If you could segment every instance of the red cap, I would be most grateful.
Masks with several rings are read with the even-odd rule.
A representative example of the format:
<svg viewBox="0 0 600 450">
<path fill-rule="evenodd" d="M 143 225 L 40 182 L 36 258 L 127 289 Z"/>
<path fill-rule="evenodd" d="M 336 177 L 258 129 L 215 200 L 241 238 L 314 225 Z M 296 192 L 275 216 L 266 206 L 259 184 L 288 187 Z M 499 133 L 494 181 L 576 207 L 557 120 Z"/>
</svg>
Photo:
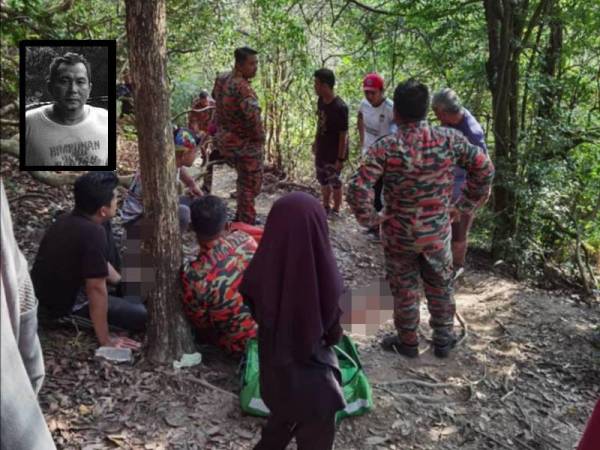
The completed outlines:
<svg viewBox="0 0 600 450">
<path fill-rule="evenodd" d="M 384 80 L 382 76 L 376 73 L 370 73 L 365 76 L 363 83 L 363 90 L 373 91 L 378 90 L 384 90 Z"/>
</svg>

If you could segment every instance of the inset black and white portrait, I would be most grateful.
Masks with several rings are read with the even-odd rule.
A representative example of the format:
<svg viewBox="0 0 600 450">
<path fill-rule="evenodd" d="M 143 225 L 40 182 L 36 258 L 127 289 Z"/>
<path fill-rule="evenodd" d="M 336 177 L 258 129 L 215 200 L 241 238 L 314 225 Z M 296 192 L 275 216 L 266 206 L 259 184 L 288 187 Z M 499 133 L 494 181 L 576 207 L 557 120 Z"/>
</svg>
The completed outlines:
<svg viewBox="0 0 600 450">
<path fill-rule="evenodd" d="M 21 93 L 21 170 L 114 170 L 116 166 L 115 92 L 116 78 L 115 68 L 116 48 L 115 41 L 20 41 Z"/>
</svg>

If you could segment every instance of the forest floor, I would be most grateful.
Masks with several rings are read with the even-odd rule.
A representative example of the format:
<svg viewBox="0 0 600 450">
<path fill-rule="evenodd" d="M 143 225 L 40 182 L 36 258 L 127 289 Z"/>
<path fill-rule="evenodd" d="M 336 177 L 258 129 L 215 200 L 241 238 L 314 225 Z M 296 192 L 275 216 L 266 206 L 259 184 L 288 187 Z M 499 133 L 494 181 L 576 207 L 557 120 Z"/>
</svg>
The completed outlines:
<svg viewBox="0 0 600 450">
<path fill-rule="evenodd" d="M 447 360 L 435 359 L 425 339 L 430 335 L 425 301 L 421 307 L 421 357 L 411 360 L 379 348 L 380 337 L 394 328 L 389 320 L 371 334 L 353 333 L 366 372 L 373 387 L 374 409 L 363 416 L 343 420 L 337 430 L 335 448 L 340 450 L 387 449 L 489 449 L 570 450 L 575 447 L 600 391 L 600 351 L 592 345 L 592 336 L 600 321 L 598 309 L 585 306 L 574 293 L 547 291 L 502 274 L 482 251 L 472 250 L 467 257 L 467 269 L 456 290 L 456 303 L 466 325 L 466 337 Z M 91 450 L 107 448 L 146 449 L 251 449 L 258 440 L 264 419 L 243 415 L 238 405 L 238 361 L 207 345 L 198 347 L 204 358 L 201 364 L 184 370 L 153 366 L 139 353 L 132 365 L 115 365 L 93 359 L 96 341 L 90 332 L 66 328 L 40 329 L 47 375 L 39 400 L 58 448 Z M 72 208 L 71 187 L 50 188 L 17 171 L 16 159 L 2 155 L 1 173 L 6 187 L 18 241 L 30 263 L 55 210 Z M 348 286 L 354 289 L 354 295 L 378 295 L 383 274 L 382 245 L 365 235 L 347 209 L 340 219 L 330 222 L 331 241 L 341 270 Z M 214 193 L 226 198 L 232 210 L 236 206 L 229 193 L 235 188 L 233 171 L 225 167 L 216 168 Z M 263 223 L 272 202 L 286 192 L 269 183 L 256 202 Z M 120 170 L 127 173 L 135 164 L 135 157 L 120 143 L 126 154 L 120 156 Z M 208 387 L 197 380 L 205 380 L 223 390 Z"/>
</svg>

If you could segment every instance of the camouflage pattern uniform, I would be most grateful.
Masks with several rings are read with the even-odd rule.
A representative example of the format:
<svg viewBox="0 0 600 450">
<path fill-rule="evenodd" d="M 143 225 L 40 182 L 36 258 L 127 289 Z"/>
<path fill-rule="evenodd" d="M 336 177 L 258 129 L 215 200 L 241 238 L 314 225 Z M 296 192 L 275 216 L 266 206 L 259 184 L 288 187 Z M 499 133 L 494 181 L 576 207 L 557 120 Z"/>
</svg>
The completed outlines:
<svg viewBox="0 0 600 450">
<path fill-rule="evenodd" d="M 213 120 L 215 103 L 212 99 L 208 99 L 206 107 L 201 106 L 201 99 L 196 99 L 192 105 L 193 110 L 204 110 L 200 112 L 196 111 L 191 111 L 188 115 L 188 128 L 194 133 L 196 137 L 201 139 L 200 149 L 203 161 L 203 165 L 209 162 L 221 159 L 220 155 L 212 148 L 212 144 L 209 135 L 209 126 Z M 212 165 L 207 168 L 206 173 L 203 178 L 203 183 L 202 190 L 207 194 L 211 193 L 214 166 Z"/>
<path fill-rule="evenodd" d="M 181 275 L 184 289 L 183 304 L 184 312 L 196 328 L 201 332 L 212 331 L 216 332 L 217 344 L 231 353 L 243 353 L 248 339 L 256 337 L 257 326 L 243 300 L 238 288 L 246 268 L 256 251 L 257 245 L 252 237 L 240 230 L 218 239 L 208 250 L 201 251 L 196 261 L 183 267 Z"/>
<path fill-rule="evenodd" d="M 209 125 L 213 118 L 214 109 L 206 109 L 200 112 L 196 111 L 190 111 L 188 115 L 188 128 L 192 130 L 197 137 L 201 133 L 208 133 L 208 129 Z M 209 99 L 206 107 L 201 107 L 201 99 L 197 99 L 192 105 L 191 109 L 196 110 L 200 110 L 214 106 L 214 101 Z"/>
<path fill-rule="evenodd" d="M 454 169 L 456 165 L 467 169 L 467 181 L 462 197 L 455 207 L 462 212 L 470 212 L 484 203 L 489 195 L 494 172 L 494 167 L 488 156 L 478 147 L 470 144 L 462 134 L 449 128 L 430 126 L 425 120 L 399 126 L 398 133 L 380 138 L 369 149 L 360 167 L 351 179 L 347 195 L 347 201 L 361 225 L 370 227 L 377 223 L 378 216 L 373 206 L 373 185 L 383 176 L 383 194 L 385 202 L 385 216 L 390 218 L 381 224 L 386 273 L 394 298 L 394 322 L 401 341 L 407 345 L 418 345 L 419 301 L 419 277 L 422 278 L 431 318 L 430 324 L 434 332 L 433 337 L 435 345 L 447 345 L 452 338 L 455 309 L 452 287 L 452 259 L 450 243 L 451 232 L 449 212 L 454 181 Z"/>
<path fill-rule="evenodd" d="M 217 77 L 213 90 L 213 97 L 216 103 L 215 118 L 217 129 L 213 144 L 219 153 L 237 172 L 237 208 L 236 219 L 254 226 L 256 215 L 254 204 L 255 197 L 260 193 L 262 182 L 263 160 L 263 148 L 265 137 L 257 97 L 248 80 L 234 71 Z"/>
</svg>

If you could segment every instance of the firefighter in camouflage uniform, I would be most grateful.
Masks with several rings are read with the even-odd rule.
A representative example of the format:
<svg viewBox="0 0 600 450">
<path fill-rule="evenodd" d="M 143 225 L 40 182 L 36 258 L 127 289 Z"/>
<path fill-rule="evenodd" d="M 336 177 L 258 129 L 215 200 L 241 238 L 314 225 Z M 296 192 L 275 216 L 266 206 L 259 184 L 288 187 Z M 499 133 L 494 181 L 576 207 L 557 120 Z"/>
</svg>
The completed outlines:
<svg viewBox="0 0 600 450">
<path fill-rule="evenodd" d="M 256 94 L 250 85 L 250 79 L 256 75 L 257 67 L 257 52 L 247 47 L 235 49 L 235 66 L 233 71 L 220 75 L 215 82 L 212 95 L 216 103 L 215 120 L 217 131 L 215 135 L 213 144 L 216 151 L 237 171 L 237 205 L 236 220 L 254 225 L 256 218 L 254 200 L 261 190 L 263 167 L 263 148 L 265 136 L 260 114 L 261 113 Z"/>
<path fill-rule="evenodd" d="M 195 261 L 184 265 L 181 275 L 183 286 L 183 310 L 193 325 L 201 340 L 211 341 L 230 353 L 239 354 L 245 352 L 247 340 L 256 337 L 257 325 L 253 319 L 238 290 L 245 270 L 255 253 L 257 245 L 254 239 L 243 231 L 234 231 L 230 233 L 226 231 L 227 207 L 223 200 L 213 195 L 206 195 L 192 202 L 190 207 L 191 213 L 192 228 L 196 235 L 199 246 L 199 254 Z"/>
<path fill-rule="evenodd" d="M 383 347 L 410 357 L 418 356 L 419 290 L 419 277 L 423 282 L 433 333 L 434 355 L 445 358 L 456 341 L 453 326 L 455 311 L 452 283 L 451 221 L 461 213 L 470 213 L 488 199 L 494 172 L 493 164 L 485 152 L 477 146 L 471 145 L 461 133 L 449 128 L 432 126 L 425 120 L 429 102 L 429 88 L 415 80 L 411 79 L 399 84 L 394 95 L 394 115 L 399 128 L 396 133 L 380 138 L 368 150 L 358 170 L 351 179 L 347 195 L 347 201 L 361 225 L 368 227 L 380 224 L 385 257 L 385 269 L 394 299 L 394 319 L 397 335 L 386 337 L 382 343 Z M 467 171 L 467 179 L 462 198 L 455 206 L 450 206 L 456 165 Z M 378 215 L 373 206 L 373 185 L 383 177 L 384 215 Z"/>
</svg>

